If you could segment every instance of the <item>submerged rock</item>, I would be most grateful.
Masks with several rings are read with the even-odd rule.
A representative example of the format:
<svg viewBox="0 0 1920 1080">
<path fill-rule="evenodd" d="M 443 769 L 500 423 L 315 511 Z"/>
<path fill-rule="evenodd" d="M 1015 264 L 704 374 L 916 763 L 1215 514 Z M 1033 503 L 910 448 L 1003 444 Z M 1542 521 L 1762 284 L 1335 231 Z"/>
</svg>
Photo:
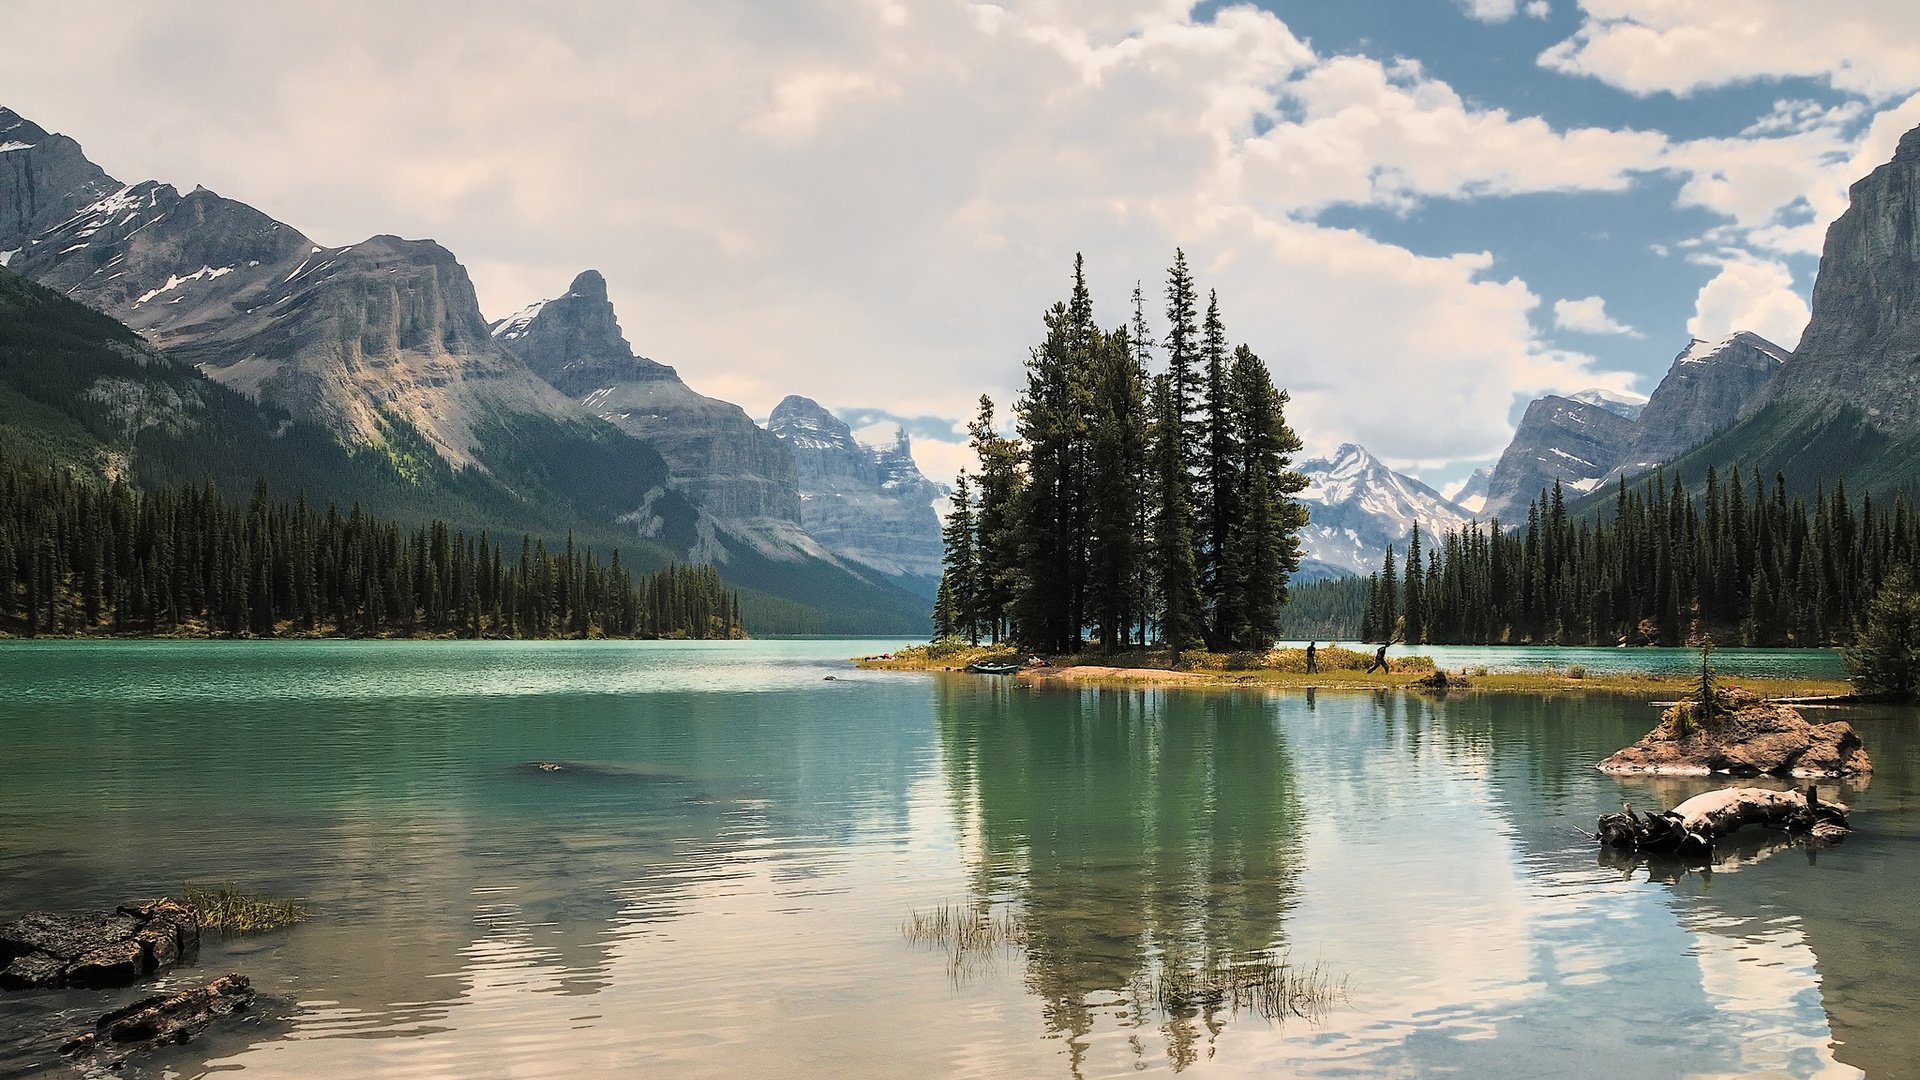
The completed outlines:
<svg viewBox="0 0 1920 1080">
<path fill-rule="evenodd" d="M 1871 773 L 1872 765 L 1858 734 L 1844 721 L 1816 725 L 1808 722 L 1791 706 L 1766 702 L 1750 694 L 1736 690 L 1723 692 L 1711 718 L 1705 715 L 1698 702 L 1684 701 L 1665 711 L 1660 724 L 1639 741 L 1599 763 L 1601 771 L 1618 774 L 1704 775 L 1718 773 L 1742 776 L 1770 775 L 1822 778 L 1856 776 Z"/>
<path fill-rule="evenodd" d="M 216 1020 L 247 1009 L 252 1004 L 255 994 L 246 975 L 228 974 L 203 986 L 169 994 L 153 995 L 114 1010 L 97 1019 L 93 1029 L 68 1039 L 60 1048 L 62 1055 L 87 1056 L 107 1052 L 136 1050 L 149 1046 L 189 1041 Z"/>
<path fill-rule="evenodd" d="M 128 903 L 111 912 L 71 915 L 36 911 L 0 927 L 0 989 L 120 986 L 130 984 L 192 956 L 198 947 L 200 926 L 196 912 L 177 901 L 165 898 Z"/>
</svg>

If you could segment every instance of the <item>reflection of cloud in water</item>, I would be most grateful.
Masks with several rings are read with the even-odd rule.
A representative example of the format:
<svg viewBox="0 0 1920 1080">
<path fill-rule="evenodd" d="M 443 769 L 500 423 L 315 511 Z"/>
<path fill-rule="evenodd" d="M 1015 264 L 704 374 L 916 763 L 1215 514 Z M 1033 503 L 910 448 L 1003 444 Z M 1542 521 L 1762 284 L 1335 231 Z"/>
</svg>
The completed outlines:
<svg viewBox="0 0 1920 1080">
<path fill-rule="evenodd" d="M 1698 960 L 1702 988 L 1716 1013 L 1693 1021 L 1702 1024 L 1732 1024 L 1749 1033 L 1737 1043 L 1739 1067 L 1724 1074 L 1731 1077 L 1773 1073 L 1798 1077 L 1855 1078 L 1865 1075 L 1860 1070 L 1834 1061 L 1828 1020 L 1821 1006 L 1817 960 L 1796 918 L 1787 915 L 1760 926 L 1749 920 L 1717 916 L 1697 904 L 1682 908 L 1679 921 L 1695 933 L 1690 953 Z"/>
</svg>

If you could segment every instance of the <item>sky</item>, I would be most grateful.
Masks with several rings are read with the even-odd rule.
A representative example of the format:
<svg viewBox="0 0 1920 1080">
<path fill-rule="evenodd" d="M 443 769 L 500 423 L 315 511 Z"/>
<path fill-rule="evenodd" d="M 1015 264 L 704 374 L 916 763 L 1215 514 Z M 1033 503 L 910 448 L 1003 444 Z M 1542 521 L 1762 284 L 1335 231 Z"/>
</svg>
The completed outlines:
<svg viewBox="0 0 1920 1080">
<path fill-rule="evenodd" d="M 1270 0 L 1257 5 L 1171 0 L 671 0 L 579 2 L 334 0 L 329 3 L 6 0 L 0 38 L 17 43 L 0 69 L 0 103 L 76 140 L 115 177 L 203 186 L 253 205 L 331 246 L 382 233 L 438 239 L 468 267 L 490 318 L 561 292 L 580 269 L 600 268 L 635 350 L 676 367 L 692 387 L 764 417 L 789 392 L 816 398 L 874 439 L 904 425 L 924 471 L 944 481 L 967 462 L 962 430 L 984 392 L 1008 415 L 1046 307 L 1067 294 L 1074 255 L 1083 252 L 1100 319 L 1121 323 L 1137 283 L 1156 317 L 1176 247 L 1219 302 L 1230 338 L 1250 344 L 1293 396 L 1287 415 L 1314 454 L 1350 441 L 1443 490 L 1499 455 L 1528 399 L 1593 387 L 1649 393 L 1687 340 L 1750 329 L 1790 349 L 1802 331 L 1825 228 L 1846 206 L 1846 186 L 1889 158 L 1901 133 L 1920 124 L 1920 4 L 1905 0 Z"/>
</svg>

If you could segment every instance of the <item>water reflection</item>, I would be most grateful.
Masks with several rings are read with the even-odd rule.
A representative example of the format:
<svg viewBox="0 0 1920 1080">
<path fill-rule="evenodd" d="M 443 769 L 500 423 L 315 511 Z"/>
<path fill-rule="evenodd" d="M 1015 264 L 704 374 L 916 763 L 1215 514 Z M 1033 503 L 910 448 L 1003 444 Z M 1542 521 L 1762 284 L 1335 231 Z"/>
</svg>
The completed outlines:
<svg viewBox="0 0 1920 1080">
<path fill-rule="evenodd" d="M 1010 685 L 985 694 L 974 685 L 944 681 L 936 691 L 936 719 L 954 817 L 964 825 L 973 888 L 982 900 L 1016 900 L 1026 925 L 1025 984 L 1041 1000 L 1045 1025 L 1071 1046 L 1070 1067 L 1078 1075 L 1090 1034 L 1104 1023 L 1130 1031 L 1129 1044 L 1140 1057 L 1150 1053 L 1140 1031 L 1157 1022 L 1167 1061 L 1178 1071 L 1207 1054 L 1227 1019 L 1220 1011 L 1156 1005 L 1153 987 L 1172 973 L 1201 972 L 1270 949 L 1285 950 L 1284 917 L 1294 901 L 1305 815 L 1285 737 L 1272 700 L 1262 696 L 1173 694 L 1145 690 L 1035 691 Z"/>
<path fill-rule="evenodd" d="M 287 1028 L 218 1033 L 160 1059 L 176 1074 L 251 1068 L 276 1075 L 1089 1076 L 1178 1069 L 1203 1075 L 1536 1077 L 1913 1074 L 1919 985 L 1905 947 L 1920 825 L 1914 714 L 1858 718 L 1881 769 L 1869 789 L 1845 792 L 1861 831 L 1816 859 L 1758 841 L 1706 874 L 1608 865 L 1579 831 L 1620 801 L 1669 806 L 1704 784 L 1614 780 L 1589 766 L 1650 727 L 1655 711 L 1623 698 L 1026 689 L 1002 681 L 851 673 L 837 659 L 870 646 L 758 644 L 730 656 L 613 648 L 574 652 L 545 676 L 542 646 L 496 670 L 491 652 L 212 647 L 168 650 L 159 690 L 98 678 L 98 644 L 12 654 L 57 659 L 22 679 L 41 703 L 0 723 L 0 778 L 0 912 L 99 904 L 193 880 L 226 880 L 305 899 L 322 917 L 285 935 L 209 944 L 200 970 L 242 970 L 291 1004 Z M 1159 1005 L 1154 979 L 1272 947 L 1350 978 L 1350 1001 L 1317 1024 Z M 907 910 L 966 899 L 1020 909 L 1031 936 L 1026 950 L 959 983 L 897 930 Z M 197 675 L 309 690 L 274 698 L 196 699 Z M 25 1020 L 17 999 L 0 996 L 0 1033 Z M 470 692 L 524 677 L 537 693 Z M 82 996 L 33 1008 L 100 1009 Z"/>
</svg>

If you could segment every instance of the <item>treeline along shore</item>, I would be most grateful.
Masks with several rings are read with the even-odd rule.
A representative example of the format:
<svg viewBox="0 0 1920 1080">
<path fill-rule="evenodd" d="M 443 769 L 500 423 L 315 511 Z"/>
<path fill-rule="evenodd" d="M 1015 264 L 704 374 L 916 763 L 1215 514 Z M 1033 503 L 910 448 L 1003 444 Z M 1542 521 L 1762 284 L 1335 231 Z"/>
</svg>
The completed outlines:
<svg viewBox="0 0 1920 1080">
<path fill-rule="evenodd" d="M 1842 483 L 1791 497 L 1784 475 L 1772 480 L 1734 468 L 1724 475 L 1710 469 L 1697 497 L 1675 472 L 1657 471 L 1635 487 L 1623 479 L 1595 513 L 1571 514 L 1558 484 L 1529 505 L 1524 526 L 1508 529 L 1497 521 L 1449 532 L 1433 544 L 1415 529 L 1398 562 L 1391 546 L 1374 575 L 1299 587 L 1280 622 L 1284 637 L 1328 636 L 1438 644 L 1687 645 L 1709 636 L 1720 643 L 1765 647 L 1830 647 L 1853 643 L 1875 598 L 1886 589 L 1906 593 L 1920 548 L 1920 516 L 1908 495 L 1852 498 Z"/>
<path fill-rule="evenodd" d="M 520 537 L 516 556 L 484 531 L 473 537 L 436 520 L 411 530 L 353 507 L 310 508 L 303 494 L 290 503 L 274 501 L 262 479 L 247 502 L 229 501 L 213 485 L 136 490 L 121 481 L 107 483 L 13 454 L 0 442 L 0 633 L 19 635 L 287 636 L 509 638 L 724 638 L 741 636 L 740 601 L 710 566 L 669 566 L 636 575 L 614 551 L 606 561 L 568 540 L 559 551 L 530 536 Z"/>
</svg>

